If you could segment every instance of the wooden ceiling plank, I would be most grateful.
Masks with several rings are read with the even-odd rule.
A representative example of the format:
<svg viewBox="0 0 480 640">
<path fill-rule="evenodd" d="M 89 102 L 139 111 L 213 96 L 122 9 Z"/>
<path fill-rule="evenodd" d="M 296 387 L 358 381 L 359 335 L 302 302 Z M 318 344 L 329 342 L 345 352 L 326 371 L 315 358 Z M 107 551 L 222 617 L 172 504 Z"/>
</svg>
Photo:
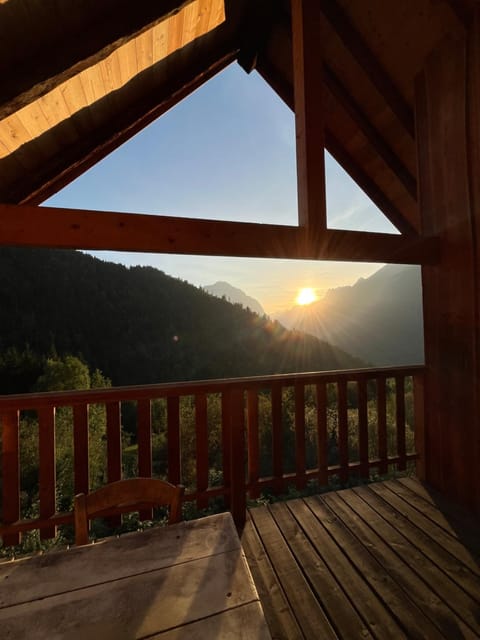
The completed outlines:
<svg viewBox="0 0 480 640">
<path fill-rule="evenodd" d="M 345 169 L 360 187 L 392 223 L 397 228 L 400 233 L 407 235 L 417 235 L 417 230 L 395 206 L 368 175 L 359 166 L 333 133 L 327 129 L 325 133 L 326 139 L 326 147 L 331 154 Z"/>
<path fill-rule="evenodd" d="M 308 240 L 305 228 L 275 225 L 180 218 L 150 215 L 117 213 L 1 204 L 0 209 L 0 244 L 7 246 L 22 246 L 185 254 L 297 259 L 314 259 L 423 264 L 438 261 L 437 239 L 411 238 L 395 235 L 347 231 L 325 230 L 315 247 Z"/>
<path fill-rule="evenodd" d="M 161 94 L 157 91 L 152 91 L 130 109 L 128 113 L 121 112 L 118 117 L 102 123 L 94 140 L 86 139 L 79 142 L 75 148 L 64 150 L 62 160 L 63 170 L 59 170 L 54 157 L 51 162 L 51 168 L 45 162 L 42 167 L 42 173 L 38 171 L 29 174 L 28 179 L 24 176 L 6 192 L 0 193 L 0 198 L 7 202 L 38 204 L 49 197 L 106 156 L 165 112 L 232 62 L 238 53 L 237 49 L 229 49 L 231 44 L 222 44 L 218 51 L 209 52 L 209 57 L 198 56 L 193 64 L 182 74 L 178 74 L 166 81 Z"/>
<path fill-rule="evenodd" d="M 357 125 L 368 140 L 372 146 L 397 177 L 415 201 L 417 198 L 417 184 L 415 178 L 384 139 L 379 131 L 373 126 L 365 113 L 333 71 L 325 64 L 324 71 L 325 84 L 332 94 Z"/>
<path fill-rule="evenodd" d="M 372 83 L 404 127 L 407 133 L 414 139 L 415 135 L 414 118 L 412 110 L 376 57 L 371 51 L 357 30 L 335 0 L 322 0 L 321 5 L 323 13 L 346 47 L 364 71 Z"/>
<path fill-rule="evenodd" d="M 327 228 L 324 149 L 325 145 L 324 134 L 323 60 L 319 44 L 319 35 L 322 17 L 319 3 L 313 0 L 291 0 L 294 101 L 295 118 L 299 225 L 305 227 L 314 242 L 317 234 Z"/>
<path fill-rule="evenodd" d="M 167 18 L 170 14 L 189 4 L 193 0 L 162 0 L 145 0 L 133 3 L 128 0 L 120 0 L 107 20 L 93 20 L 89 29 L 81 34 L 81 37 L 72 37 L 70 33 L 62 34 L 64 40 L 46 43 L 40 54 L 35 54 L 35 60 L 15 61 L 15 73 L 7 73 L 8 68 L 13 68 L 10 60 L 0 61 L 0 71 L 2 71 L 2 81 L 0 85 L 0 119 L 12 113 L 22 106 L 37 99 L 62 82 L 103 59 L 121 44 L 125 44 L 143 31 Z"/>
</svg>

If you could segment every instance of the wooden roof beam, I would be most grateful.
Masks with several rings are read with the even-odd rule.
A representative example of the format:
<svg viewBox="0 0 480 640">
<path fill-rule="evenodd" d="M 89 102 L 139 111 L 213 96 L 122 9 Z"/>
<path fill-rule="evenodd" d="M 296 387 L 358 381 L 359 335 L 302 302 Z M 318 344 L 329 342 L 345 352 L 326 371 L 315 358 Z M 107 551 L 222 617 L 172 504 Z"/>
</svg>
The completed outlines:
<svg viewBox="0 0 480 640">
<path fill-rule="evenodd" d="M 384 139 L 380 133 L 371 123 L 367 116 L 336 75 L 327 65 L 324 69 L 325 84 L 332 94 L 354 121 L 368 140 L 371 145 L 400 181 L 411 196 L 415 201 L 417 198 L 417 183 L 415 178 Z"/>
<path fill-rule="evenodd" d="M 75 36 L 68 32 L 63 34 L 63 40 L 45 43 L 41 50 L 36 52 L 34 59 L 0 59 L 0 71 L 2 78 L 0 85 L 0 119 L 10 115 L 21 107 L 32 102 L 48 92 L 55 86 L 105 58 L 118 46 L 127 42 L 145 30 L 167 18 L 171 14 L 177 12 L 193 0 L 137 0 L 133 3 L 129 0 L 118 0 L 107 17 L 103 16 L 90 22 L 89 27 Z"/>
<path fill-rule="evenodd" d="M 68 184 L 121 145 L 180 101 L 236 59 L 237 51 L 222 43 L 221 47 L 207 56 L 197 56 L 194 63 L 182 74 L 178 74 L 162 88 L 162 93 L 152 91 L 142 100 L 131 107 L 128 112 L 122 112 L 118 117 L 109 122 L 91 138 L 85 139 L 82 144 L 63 151 L 60 160 L 64 169 L 57 171 L 57 157 L 45 162 L 40 169 L 29 174 L 28 179 L 24 176 L 11 190 L 8 195 L 8 202 L 28 204 L 39 204 Z"/>
<path fill-rule="evenodd" d="M 389 76 L 341 8 L 335 0 L 322 0 L 320 4 L 323 13 L 352 56 L 362 68 L 371 82 L 384 99 L 413 140 L 415 136 L 414 115 L 412 110 Z"/>
<path fill-rule="evenodd" d="M 341 166 L 342 165 L 359 186 L 402 234 L 415 236 L 417 232 L 413 225 L 409 222 L 371 178 L 365 173 L 331 131 L 327 130 L 325 133 L 326 139 L 326 146 L 328 150 Z"/>
<path fill-rule="evenodd" d="M 291 0 L 294 101 L 296 132 L 296 145 L 299 224 L 306 229 L 307 234 L 315 245 L 318 237 L 327 227 L 324 147 L 325 149 L 324 128 L 323 61 L 318 42 L 322 18 L 320 3 L 310 0 Z"/>
<path fill-rule="evenodd" d="M 303 227 L 193 219 L 140 214 L 91 211 L 17 205 L 0 204 L 0 245 L 62 248 L 70 249 L 100 250 L 199 255 L 299 259 L 310 259 L 421 264 L 429 264 L 438 262 L 438 241 L 434 238 L 408 237 L 397 235 L 325 229 L 315 246 L 311 244 Z"/>
</svg>

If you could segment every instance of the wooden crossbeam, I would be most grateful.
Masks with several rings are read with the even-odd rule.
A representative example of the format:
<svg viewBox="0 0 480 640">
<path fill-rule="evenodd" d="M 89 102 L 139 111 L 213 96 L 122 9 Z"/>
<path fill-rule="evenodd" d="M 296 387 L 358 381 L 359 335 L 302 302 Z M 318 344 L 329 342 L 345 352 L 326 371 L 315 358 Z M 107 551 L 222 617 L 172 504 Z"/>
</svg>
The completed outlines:
<svg viewBox="0 0 480 640">
<path fill-rule="evenodd" d="M 0 208 L 0 246 L 21 246 L 179 254 L 296 259 L 312 259 L 417 264 L 435 263 L 438 259 L 438 243 L 435 238 L 407 237 L 399 235 L 325 229 L 313 245 L 304 228 L 298 227 L 264 224 L 231 222 L 126 213 L 107 212 L 2 204 Z"/>
<path fill-rule="evenodd" d="M 393 112 L 411 137 L 415 137 L 414 117 L 412 110 L 383 67 L 371 51 L 359 33 L 339 5 L 335 0 L 322 0 L 320 4 L 323 13 L 344 44 L 346 48 L 357 61 L 377 90 L 383 97 Z"/>
<path fill-rule="evenodd" d="M 296 128 L 298 201 L 299 224 L 305 228 L 314 241 L 319 232 L 327 228 L 324 149 L 325 145 L 324 134 L 323 62 L 319 40 L 322 16 L 319 3 L 314 0 L 291 0 L 294 102 Z"/>
</svg>

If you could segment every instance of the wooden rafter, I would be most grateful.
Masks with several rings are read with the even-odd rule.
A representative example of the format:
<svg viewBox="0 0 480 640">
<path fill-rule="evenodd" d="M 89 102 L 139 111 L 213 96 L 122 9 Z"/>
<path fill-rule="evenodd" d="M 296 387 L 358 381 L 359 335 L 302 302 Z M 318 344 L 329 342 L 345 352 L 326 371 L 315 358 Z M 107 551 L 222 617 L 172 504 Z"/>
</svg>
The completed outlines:
<svg viewBox="0 0 480 640">
<path fill-rule="evenodd" d="M 325 66 L 324 71 L 325 82 L 329 90 L 357 125 L 368 140 L 372 146 L 401 182 L 412 198 L 416 200 L 417 196 L 417 186 L 415 178 L 384 139 L 381 134 L 371 123 L 369 119 L 347 89 L 329 66 Z"/>
<path fill-rule="evenodd" d="M 304 228 L 264 224 L 230 222 L 137 214 L 131 214 L 3 204 L 0 208 L 0 244 L 8 246 L 24 246 L 182 254 L 275 258 L 341 260 L 419 264 L 435 263 L 438 258 L 438 244 L 436 239 L 350 231 L 325 230 L 315 245 L 309 242 Z"/>
<path fill-rule="evenodd" d="M 81 37 L 72 37 L 69 32 L 62 34 L 62 40 L 46 43 L 41 50 L 36 52 L 35 59 L 14 59 L 15 73 L 6 73 L 5 65 L 12 66 L 9 59 L 0 62 L 0 69 L 3 73 L 0 85 L 0 119 L 15 112 L 18 108 L 41 97 L 55 86 L 108 56 L 116 47 L 127 42 L 146 29 L 163 20 L 170 14 L 177 11 L 193 0 L 185 0 L 181 3 L 177 0 L 140 0 L 133 3 L 128 0 L 118 0 L 107 16 L 102 16 L 98 19 L 90 22 L 89 26 L 81 33 Z"/>
<path fill-rule="evenodd" d="M 62 188 L 117 148 L 224 68 L 234 60 L 237 53 L 237 49 L 229 49 L 223 45 L 222 50 L 210 52 L 208 56 L 198 56 L 194 64 L 190 65 L 185 73 L 175 75 L 170 82 L 162 86 L 161 92 L 150 92 L 143 100 L 139 101 L 127 112 L 120 113 L 118 117 L 111 120 L 93 136 L 72 148 L 64 151 L 61 158 L 53 158 L 43 164 L 42 168 L 35 173 L 30 173 L 27 180 L 23 175 L 21 180 L 11 188 L 9 194 L 4 194 L 4 199 L 8 196 L 8 201 L 25 204 L 39 204 Z M 61 162 L 62 170 L 57 169 L 57 162 Z"/>
<path fill-rule="evenodd" d="M 341 166 L 345 168 L 350 175 L 360 187 L 402 234 L 409 235 L 416 235 L 417 231 L 384 193 L 359 165 L 331 131 L 326 130 L 325 134 L 326 138 L 326 146 L 328 150 Z"/>
<path fill-rule="evenodd" d="M 292 16 L 292 41 L 293 63 L 294 102 L 296 129 L 297 156 L 298 207 L 300 225 L 305 227 L 313 242 L 317 242 L 317 235 L 327 228 L 326 215 L 325 167 L 324 154 L 325 141 L 324 136 L 323 61 L 318 42 L 321 25 L 321 12 L 318 3 L 311 0 L 291 0 Z"/>
<path fill-rule="evenodd" d="M 322 0 L 321 4 L 322 12 L 342 41 L 346 48 L 356 60 L 377 90 L 381 94 L 392 111 L 403 125 L 410 136 L 414 139 L 414 118 L 412 110 L 376 57 L 371 51 L 357 30 L 335 0 Z"/>
</svg>

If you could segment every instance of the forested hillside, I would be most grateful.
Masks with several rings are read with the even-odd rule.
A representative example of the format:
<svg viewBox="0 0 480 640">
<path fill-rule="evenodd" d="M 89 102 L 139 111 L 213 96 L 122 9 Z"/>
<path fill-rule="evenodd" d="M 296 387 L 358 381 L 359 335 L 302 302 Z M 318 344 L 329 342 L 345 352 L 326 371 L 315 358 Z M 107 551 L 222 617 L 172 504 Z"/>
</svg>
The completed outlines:
<svg viewBox="0 0 480 640">
<path fill-rule="evenodd" d="M 362 363 L 343 352 L 313 337 L 286 330 L 278 324 L 228 302 L 150 267 L 125 267 L 73 251 L 0 248 L 0 385 L 0 393 L 27 391 L 42 372 L 45 356 L 72 354 L 81 358 L 93 370 L 98 369 L 116 385 L 268 374 L 286 372 L 359 367 Z"/>
</svg>

